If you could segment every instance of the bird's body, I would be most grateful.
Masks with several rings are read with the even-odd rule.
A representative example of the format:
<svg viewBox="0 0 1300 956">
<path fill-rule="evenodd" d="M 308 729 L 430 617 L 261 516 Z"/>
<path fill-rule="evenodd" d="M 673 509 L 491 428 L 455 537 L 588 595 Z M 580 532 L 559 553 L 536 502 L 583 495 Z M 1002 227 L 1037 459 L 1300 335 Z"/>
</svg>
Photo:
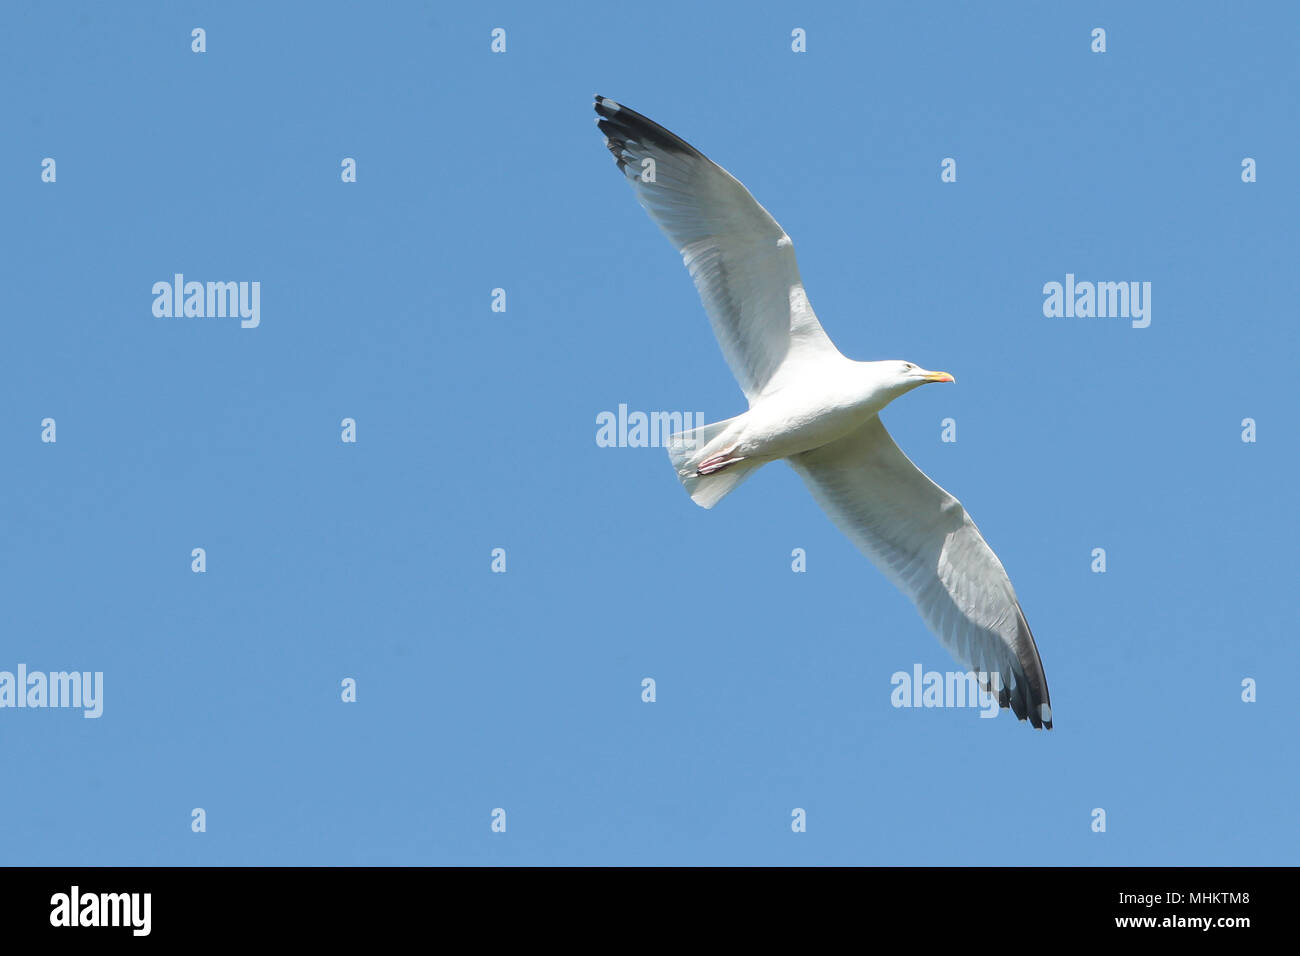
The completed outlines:
<svg viewBox="0 0 1300 956">
<path fill-rule="evenodd" d="M 891 372 L 895 362 L 858 362 L 840 356 L 821 365 L 818 376 L 788 382 L 755 398 L 748 411 L 732 420 L 732 425 L 710 444 L 710 450 L 700 457 L 706 460 L 711 453 L 719 453 L 734 445 L 739 456 L 748 459 L 777 460 L 815 449 L 857 430 L 902 392 L 895 386 Z"/>
<path fill-rule="evenodd" d="M 606 143 L 646 209 L 684 257 L 731 369 L 748 399 L 749 409 L 738 416 L 671 436 L 668 451 L 680 481 L 697 504 L 710 509 L 762 465 L 779 459 L 789 462 L 836 524 L 917 606 L 925 621 L 955 657 L 976 671 L 984 688 L 997 692 L 1000 704 L 1037 727 L 1052 728 L 1050 698 L 1037 648 L 1005 570 L 959 502 L 923 474 L 893 443 L 877 414 L 894 399 L 926 382 L 952 382 L 952 376 L 900 361 L 858 362 L 841 355 L 820 325 L 802 286 L 790 238 L 737 180 L 683 140 L 637 112 L 598 95 L 595 106 Z"/>
</svg>

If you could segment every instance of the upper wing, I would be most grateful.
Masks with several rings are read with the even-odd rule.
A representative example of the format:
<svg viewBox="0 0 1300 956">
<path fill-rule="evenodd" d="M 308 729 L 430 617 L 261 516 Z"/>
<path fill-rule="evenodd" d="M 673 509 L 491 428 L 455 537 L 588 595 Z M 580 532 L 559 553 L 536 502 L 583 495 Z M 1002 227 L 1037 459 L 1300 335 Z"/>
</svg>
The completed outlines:
<svg viewBox="0 0 1300 956">
<path fill-rule="evenodd" d="M 788 459 L 837 526 L 914 602 L 927 624 L 958 661 L 979 672 L 1001 675 L 999 705 L 1011 707 L 1018 718 L 1028 718 L 1034 727 L 1052 728 L 1050 697 L 1037 647 L 1005 570 L 961 505 L 919 470 L 894 443 L 878 417 L 873 417 L 867 425 L 843 438 Z"/>
<path fill-rule="evenodd" d="M 645 117 L 609 99 L 596 96 L 595 107 L 608 148 L 635 189 L 638 199 L 680 252 L 694 280 L 728 364 L 751 403 L 777 375 L 783 364 L 840 356 L 811 309 L 803 289 L 791 241 L 779 225 L 735 178 L 677 136 Z"/>
</svg>

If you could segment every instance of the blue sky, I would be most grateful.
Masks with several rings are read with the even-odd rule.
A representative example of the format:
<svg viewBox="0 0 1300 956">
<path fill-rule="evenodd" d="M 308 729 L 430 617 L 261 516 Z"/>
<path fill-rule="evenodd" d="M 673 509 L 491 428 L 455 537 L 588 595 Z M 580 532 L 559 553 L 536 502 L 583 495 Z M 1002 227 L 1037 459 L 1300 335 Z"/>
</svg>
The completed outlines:
<svg viewBox="0 0 1300 956">
<path fill-rule="evenodd" d="M 0 709 L 0 861 L 21 864 L 1295 864 L 1297 646 L 1285 596 L 1294 591 L 1295 191 L 1288 165 L 1297 152 L 1295 11 L 1181 4 L 1175 13 L 1113 4 L 694 5 L 40 4 L 6 3 L 0 39 L 5 335 L 0 361 L 2 669 L 102 671 L 103 717 L 68 709 Z M 771 464 L 711 513 L 691 505 L 659 448 L 598 448 L 595 416 L 615 409 L 700 411 L 711 422 L 744 410 L 681 261 L 622 183 L 591 120 L 597 91 L 637 108 L 689 140 L 742 180 L 794 238 L 810 300 L 838 347 L 854 359 L 901 358 L 954 373 L 958 384 L 914 391 L 882 415 L 903 450 L 965 504 L 1010 572 L 1041 649 L 1056 716 L 1050 734 L 970 710 L 891 707 L 893 672 L 955 667 L 912 608 L 822 515 L 792 470 Z M 1043 316 L 1043 285 L 1071 273 L 1081 280 L 1151 282 L 1152 323 Z M 259 281 L 261 321 L 154 317 L 152 285 L 179 272 L 196 281 Z M 1106 28 L 1107 52 L 1090 52 L 1092 28 Z M 939 181 L 944 157 L 957 160 L 957 182 Z M 791 809 L 807 811 L 807 833 L 791 832 Z M 807 53 L 790 51 L 793 28 L 807 30 Z M 1242 158 L 1257 161 L 1258 182 L 1242 183 Z M 494 27 L 506 29 L 506 53 L 489 51 Z M 206 53 L 191 52 L 192 28 L 206 29 Z"/>
</svg>

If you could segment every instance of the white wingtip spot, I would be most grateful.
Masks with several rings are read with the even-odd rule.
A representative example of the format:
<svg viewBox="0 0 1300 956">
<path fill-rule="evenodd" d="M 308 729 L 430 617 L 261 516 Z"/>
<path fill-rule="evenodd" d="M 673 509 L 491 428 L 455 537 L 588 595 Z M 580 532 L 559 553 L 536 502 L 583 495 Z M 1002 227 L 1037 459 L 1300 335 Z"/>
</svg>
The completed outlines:
<svg viewBox="0 0 1300 956">
<path fill-rule="evenodd" d="M 1044 723 L 1052 723 L 1052 713 L 1050 705 L 1046 703 L 1040 704 L 1040 717 Z"/>
<path fill-rule="evenodd" d="M 619 104 L 611 99 L 607 98 L 602 98 L 601 102 L 603 106 L 614 112 L 618 112 L 621 108 Z"/>
</svg>

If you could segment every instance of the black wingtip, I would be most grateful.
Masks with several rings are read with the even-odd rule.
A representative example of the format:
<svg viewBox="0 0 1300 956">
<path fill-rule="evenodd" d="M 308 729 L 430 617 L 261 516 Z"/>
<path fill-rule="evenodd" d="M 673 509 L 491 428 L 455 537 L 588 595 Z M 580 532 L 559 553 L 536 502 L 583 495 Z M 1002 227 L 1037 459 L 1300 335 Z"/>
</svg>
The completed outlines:
<svg viewBox="0 0 1300 956">
<path fill-rule="evenodd" d="M 620 148 L 629 140 L 648 145 L 652 145 L 668 152 L 703 157 L 700 152 L 680 137 L 641 114 L 608 97 L 596 95 L 594 109 L 609 125 L 598 123 L 603 132 L 611 141 L 619 144 Z"/>
<path fill-rule="evenodd" d="M 1017 682 L 1017 699 L 1013 699 L 1013 707 L 1017 717 L 1023 720 L 1028 719 L 1034 729 L 1052 730 L 1053 718 L 1049 688 L 1036 643 L 1023 611 L 1017 602 L 1015 606 L 1018 626 L 1019 668 L 1015 675 Z"/>
<path fill-rule="evenodd" d="M 1020 720 L 1028 719 L 1031 725 L 1035 729 L 1051 730 L 1053 726 L 1052 713 L 1050 702 L 1044 701 L 1034 701 L 1031 697 L 1022 708 L 1018 707 L 1015 711 Z"/>
<path fill-rule="evenodd" d="M 1032 681 L 1019 662 L 1003 669 L 989 672 L 979 671 L 981 688 L 991 694 L 995 693 L 999 707 L 1009 709 L 1018 721 L 1028 721 L 1033 729 L 1051 730 L 1053 726 L 1053 715 L 1045 677 L 1042 673 L 1041 662 L 1037 660 L 1037 650 L 1034 646 L 1035 661 L 1039 678 L 1037 682 Z"/>
</svg>

